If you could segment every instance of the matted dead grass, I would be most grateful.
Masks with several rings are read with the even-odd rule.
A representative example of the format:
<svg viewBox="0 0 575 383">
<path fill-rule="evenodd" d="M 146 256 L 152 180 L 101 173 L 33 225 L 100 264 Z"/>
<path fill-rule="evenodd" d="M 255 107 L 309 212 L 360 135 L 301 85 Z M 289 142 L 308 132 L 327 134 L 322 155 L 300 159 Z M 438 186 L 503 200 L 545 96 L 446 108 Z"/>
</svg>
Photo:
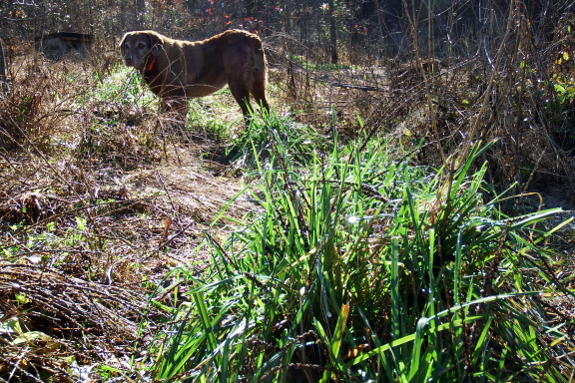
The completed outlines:
<svg viewBox="0 0 575 383">
<path fill-rule="evenodd" d="M 151 291 L 158 286 L 173 267 L 185 265 L 199 274 L 211 259 L 200 246 L 206 231 L 216 238 L 224 236 L 227 230 L 225 217 L 216 228 L 209 226 L 226 205 L 225 216 L 239 220 L 257 207 L 243 196 L 226 206 L 243 188 L 241 179 L 213 175 L 214 163 L 196 158 L 199 147 L 167 145 L 168 158 L 133 169 L 105 168 L 82 168 L 79 175 L 76 166 L 51 160 L 49 167 L 42 159 L 22 153 L 19 161 L 3 156 L 0 160 L 0 182 L 5 186 L 0 204 L 0 219 L 4 232 L 0 237 L 0 251 L 6 255 L 0 266 L 0 305 L 5 321 L 17 321 L 20 325 L 4 333 L 4 344 L 0 346 L 0 375 L 11 374 L 38 381 L 49 371 L 67 381 L 76 373 L 90 376 L 89 369 L 104 364 L 120 367 L 123 355 L 132 355 L 134 342 L 138 341 L 141 348 L 147 337 L 137 332 L 139 322 L 146 321 L 151 327 L 160 314 L 147 304 Z M 161 296 L 154 299 L 165 300 L 170 296 Z M 41 338 L 27 341 L 31 336 Z M 72 360 L 77 366 L 71 370 Z"/>
<path fill-rule="evenodd" d="M 97 366 L 107 365 L 125 371 L 130 371 L 130 359 L 149 342 L 163 319 L 162 312 L 149 304 L 150 298 L 170 305 L 171 295 L 152 296 L 152 292 L 164 282 L 167 274 L 175 267 L 182 266 L 200 274 L 210 260 L 208 249 L 201 245 L 206 233 L 218 240 L 228 233 L 227 218 L 239 220 L 257 208 L 244 197 L 235 198 L 243 189 L 242 180 L 233 176 L 224 163 L 219 162 L 220 143 L 209 140 L 183 143 L 181 134 L 170 129 L 171 117 L 157 114 L 150 106 L 130 107 L 120 102 L 104 102 L 90 98 L 89 91 L 98 84 L 93 76 L 83 75 L 85 63 L 49 63 L 34 55 L 13 68 L 16 80 L 8 97 L 0 97 L 0 230 L 0 311 L 2 318 L 0 341 L 0 379 L 27 381 L 87 381 L 98 378 Z M 225 206 L 225 212 L 216 226 L 211 225 Z M 140 323 L 147 323 L 148 333 L 139 331 Z M 53 93 L 57 88 L 64 96 Z"/>
</svg>

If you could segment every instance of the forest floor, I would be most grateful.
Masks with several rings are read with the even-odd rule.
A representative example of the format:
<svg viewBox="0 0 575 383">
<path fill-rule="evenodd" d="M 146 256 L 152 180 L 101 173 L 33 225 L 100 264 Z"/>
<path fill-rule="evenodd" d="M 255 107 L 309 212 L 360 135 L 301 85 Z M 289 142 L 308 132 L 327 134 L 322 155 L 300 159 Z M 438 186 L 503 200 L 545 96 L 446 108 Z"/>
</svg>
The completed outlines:
<svg viewBox="0 0 575 383">
<path fill-rule="evenodd" d="M 38 382 L 49 376 L 56 381 L 86 381 L 102 379 L 114 369 L 129 371 L 123 378 L 137 380 L 139 358 L 146 358 L 141 345 L 153 342 L 157 322 L 164 321 L 175 301 L 189 299 L 182 296 L 188 285 L 175 294 L 168 287 L 178 283 L 172 272 L 176 268 L 185 266 L 190 274 L 200 275 L 208 267 L 210 246 L 216 246 L 234 231 L 241 231 L 245 217 L 261 208 L 253 196 L 245 191 L 253 176 L 226 158 L 234 137 L 243 135 L 238 108 L 225 92 L 201 102 L 192 120 L 196 128 L 181 135 L 152 122 L 164 120 L 162 116 L 145 119 L 152 108 L 148 103 L 135 112 L 118 110 L 118 104 L 97 101 L 75 108 L 77 125 L 56 127 L 45 135 L 40 131 L 47 126 L 30 127 L 28 117 L 16 113 L 4 118 L 5 122 L 29 129 L 12 134 L 9 143 L 0 152 L 0 184 L 0 217 L 2 229 L 0 236 L 0 311 L 3 315 L 2 331 L 4 343 L 0 347 L 0 374 L 6 382 L 14 375 Z M 388 85 L 381 82 L 382 73 L 371 74 L 379 80 L 365 83 L 357 70 L 347 69 L 329 76 L 321 76 L 322 86 L 306 87 L 304 81 L 284 81 L 285 73 L 272 74 L 271 98 L 279 115 L 292 117 L 300 123 L 313 123 L 319 133 L 329 136 L 334 122 L 344 141 L 359 141 L 363 129 L 378 128 L 381 101 L 397 98 L 393 93 L 376 100 L 365 88 L 369 85 L 381 93 Z M 575 207 L 571 189 L 559 186 L 549 186 L 538 195 L 525 196 L 527 209 L 562 207 L 565 211 Z M 410 129 L 398 122 L 387 133 L 406 145 L 411 144 L 421 122 L 410 123 Z M 571 223 L 562 229 L 565 253 L 571 251 L 575 226 Z M 62 111 L 52 110 L 54 124 L 69 117 L 69 104 L 62 103 Z M 568 299 L 564 301 L 565 316 L 575 311 Z M 22 106 L 16 96 L 11 105 L 17 112 Z M 410 115 L 415 121 L 426 116 L 423 112 Z M 568 216 L 559 215 L 553 224 L 563 222 Z M 141 125 L 126 122 L 135 115 Z M 54 76 L 55 70 L 43 68 L 47 75 Z M 435 152 L 429 156 L 434 162 L 438 159 Z M 94 128 L 92 120 L 103 122 Z M 213 136 L 228 134 L 225 140 Z M 348 87 L 350 78 L 357 82 Z M 144 318 L 148 325 L 142 329 Z"/>
</svg>

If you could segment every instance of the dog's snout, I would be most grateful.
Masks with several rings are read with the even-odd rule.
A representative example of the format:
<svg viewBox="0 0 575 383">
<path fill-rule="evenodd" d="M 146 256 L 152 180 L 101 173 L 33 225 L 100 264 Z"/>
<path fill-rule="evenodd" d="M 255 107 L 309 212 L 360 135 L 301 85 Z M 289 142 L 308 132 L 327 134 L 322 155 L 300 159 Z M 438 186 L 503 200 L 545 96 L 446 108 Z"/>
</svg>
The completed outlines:
<svg viewBox="0 0 575 383">
<path fill-rule="evenodd" d="M 134 59 L 132 54 L 127 54 L 124 56 L 125 64 L 129 66 L 133 66 L 134 64 Z"/>
</svg>

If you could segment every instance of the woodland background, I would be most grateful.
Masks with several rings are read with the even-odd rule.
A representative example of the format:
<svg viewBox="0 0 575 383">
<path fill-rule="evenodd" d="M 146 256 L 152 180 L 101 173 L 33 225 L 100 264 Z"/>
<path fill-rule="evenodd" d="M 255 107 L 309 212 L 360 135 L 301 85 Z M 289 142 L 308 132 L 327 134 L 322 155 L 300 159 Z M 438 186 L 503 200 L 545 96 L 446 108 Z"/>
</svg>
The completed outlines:
<svg viewBox="0 0 575 383">
<path fill-rule="evenodd" d="M 328 95 L 322 95 L 328 109 L 335 104 L 339 117 L 348 113 L 351 126 L 357 126 L 355 115 L 358 109 L 366 127 L 387 131 L 394 130 L 394 122 L 419 113 L 409 130 L 417 138 L 433 136 L 449 148 L 456 147 L 463 136 L 458 131 L 474 130 L 474 136 L 484 139 L 500 138 L 494 158 L 501 169 L 502 179 L 524 181 L 535 168 L 539 176 L 562 176 L 571 183 L 572 160 L 569 154 L 575 143 L 573 133 L 573 65 L 575 16 L 572 1 L 520 0 L 495 0 L 473 1 L 422 0 L 270 1 L 235 0 L 231 1 L 198 0 L 182 1 L 24 1 L 0 3 L 0 38 L 5 40 L 7 61 L 11 62 L 33 43 L 34 37 L 53 32 L 75 32 L 95 34 L 94 62 L 106 68 L 118 62 L 117 45 L 125 31 L 137 29 L 154 29 L 173 38 L 203 39 L 231 28 L 241 28 L 258 33 L 265 43 L 270 64 L 285 75 L 278 77 L 294 104 L 293 109 L 308 109 L 318 95 L 312 89 L 318 84 L 329 87 L 330 91 L 348 90 L 345 100 L 338 103 Z M 329 64 L 342 66 L 343 71 L 321 72 Z"/>
</svg>

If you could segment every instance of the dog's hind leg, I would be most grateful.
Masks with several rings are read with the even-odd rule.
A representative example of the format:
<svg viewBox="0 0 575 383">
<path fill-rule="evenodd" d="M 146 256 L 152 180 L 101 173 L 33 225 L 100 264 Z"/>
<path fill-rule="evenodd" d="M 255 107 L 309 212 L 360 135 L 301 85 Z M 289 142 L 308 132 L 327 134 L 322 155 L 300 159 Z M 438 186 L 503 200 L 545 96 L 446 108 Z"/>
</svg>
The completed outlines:
<svg viewBox="0 0 575 383">
<path fill-rule="evenodd" d="M 249 92 L 244 85 L 239 82 L 235 81 L 231 81 L 229 84 L 230 90 L 235 99 L 239 104 L 245 119 L 247 123 L 250 118 L 250 111 L 251 107 L 249 101 Z"/>
<path fill-rule="evenodd" d="M 259 84 L 256 83 L 252 88 L 251 94 L 258 105 L 264 109 L 269 112 L 269 105 L 266 98 L 265 87 L 265 85 Z"/>
</svg>

